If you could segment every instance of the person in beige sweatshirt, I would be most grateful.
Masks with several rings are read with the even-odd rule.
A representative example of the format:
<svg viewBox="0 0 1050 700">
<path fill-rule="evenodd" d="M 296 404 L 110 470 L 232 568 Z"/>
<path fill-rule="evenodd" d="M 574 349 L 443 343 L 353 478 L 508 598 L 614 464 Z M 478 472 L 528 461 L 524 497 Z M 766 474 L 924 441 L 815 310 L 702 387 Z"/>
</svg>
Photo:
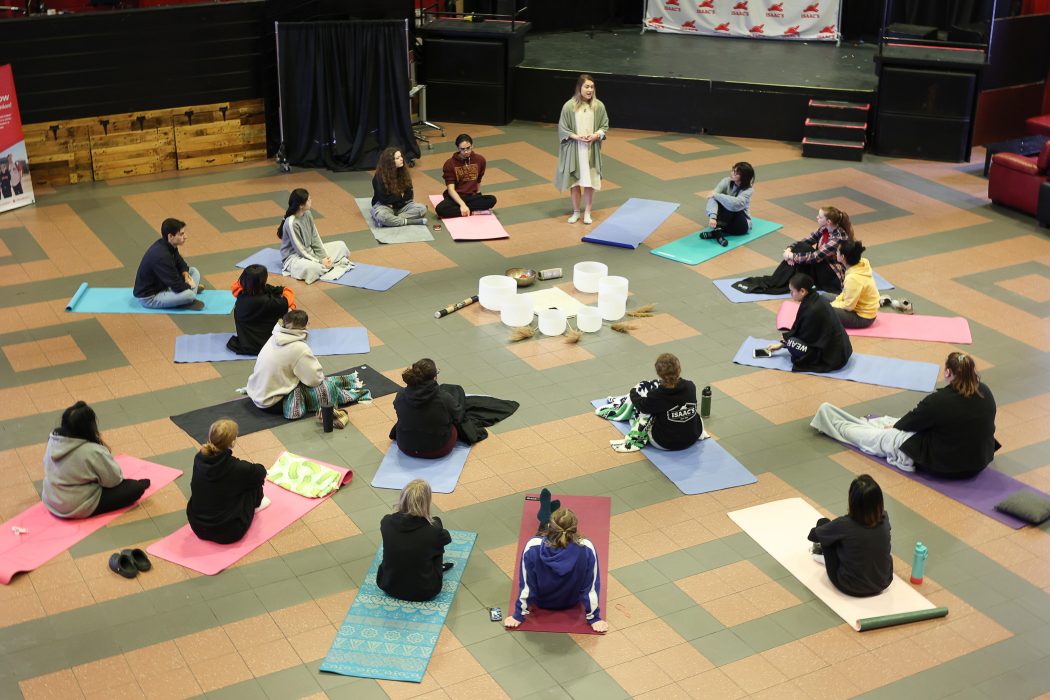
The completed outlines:
<svg viewBox="0 0 1050 700">
<path fill-rule="evenodd" d="M 876 318 L 879 306 L 879 293 L 872 274 L 872 269 L 868 260 L 862 257 L 865 248 L 860 240 L 846 241 L 841 244 L 837 253 L 838 262 L 847 266 L 843 282 L 843 291 L 832 301 L 831 305 L 844 328 L 866 328 L 872 325 Z"/>
</svg>

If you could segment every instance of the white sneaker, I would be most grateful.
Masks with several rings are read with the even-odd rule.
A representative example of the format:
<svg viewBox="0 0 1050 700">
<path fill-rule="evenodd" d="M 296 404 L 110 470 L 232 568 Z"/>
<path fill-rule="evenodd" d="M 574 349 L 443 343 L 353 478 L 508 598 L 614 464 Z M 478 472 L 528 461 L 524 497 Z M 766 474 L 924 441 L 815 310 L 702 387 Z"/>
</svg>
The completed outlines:
<svg viewBox="0 0 1050 700">
<path fill-rule="evenodd" d="M 580 218 L 580 211 L 574 211 L 572 215 L 568 218 L 567 223 L 574 224 L 578 222 Z"/>
<path fill-rule="evenodd" d="M 819 543 L 814 543 L 810 548 L 813 560 L 819 564 L 824 565 L 825 561 L 822 549 Z"/>
<path fill-rule="evenodd" d="M 583 218 L 583 223 L 588 225 L 592 223 L 592 219 L 590 213 L 584 213 Z"/>
<path fill-rule="evenodd" d="M 257 513 L 267 508 L 271 504 L 271 500 L 264 495 L 259 505 L 255 510 L 256 514 Z"/>
</svg>

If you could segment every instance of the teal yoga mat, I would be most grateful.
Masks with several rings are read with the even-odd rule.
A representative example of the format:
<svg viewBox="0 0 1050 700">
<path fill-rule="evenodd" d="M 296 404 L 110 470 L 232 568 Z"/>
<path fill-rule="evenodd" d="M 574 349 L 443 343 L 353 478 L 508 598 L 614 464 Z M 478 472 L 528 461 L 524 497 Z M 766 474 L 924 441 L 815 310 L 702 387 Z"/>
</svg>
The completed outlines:
<svg viewBox="0 0 1050 700">
<path fill-rule="evenodd" d="M 676 241 L 651 249 L 651 253 L 665 258 L 690 265 L 696 265 L 751 242 L 756 239 L 782 228 L 781 224 L 752 217 L 752 229 L 748 234 L 739 236 L 727 236 L 728 246 L 723 248 L 716 240 L 704 240 L 699 238 L 699 233 L 711 230 L 708 226 L 698 232 L 692 233 Z"/>
<path fill-rule="evenodd" d="M 474 532 L 451 530 L 452 543 L 445 547 L 444 561 L 455 563 L 454 567 L 444 574 L 442 591 L 432 601 L 420 602 L 403 601 L 389 597 L 376 584 L 376 574 L 384 552 L 380 547 L 320 669 L 322 671 L 348 676 L 399 681 L 421 682 L 459 585 L 477 536 Z"/>
<path fill-rule="evenodd" d="M 229 290 L 205 290 L 197 296 L 206 305 L 200 310 L 193 310 L 186 308 L 151 308 L 143 306 L 134 296 L 131 288 L 93 288 L 83 282 L 66 306 L 66 312 L 97 313 L 160 314 L 201 314 L 224 315 L 232 313 L 235 302 L 235 298 Z"/>
</svg>

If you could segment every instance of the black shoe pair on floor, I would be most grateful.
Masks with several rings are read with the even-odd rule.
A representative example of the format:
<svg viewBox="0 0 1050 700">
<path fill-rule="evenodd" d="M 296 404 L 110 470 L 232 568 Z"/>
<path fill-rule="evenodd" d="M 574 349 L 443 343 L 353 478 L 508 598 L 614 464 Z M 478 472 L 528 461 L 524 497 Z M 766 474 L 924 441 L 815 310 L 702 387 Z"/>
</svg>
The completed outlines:
<svg viewBox="0 0 1050 700">
<path fill-rule="evenodd" d="M 442 570 L 443 572 L 447 572 L 448 571 L 454 567 L 454 562 L 444 562 L 442 566 Z"/>
<path fill-rule="evenodd" d="M 721 229 L 716 228 L 709 231 L 700 232 L 700 238 L 704 240 L 715 240 L 723 247 L 728 247 L 728 240 L 725 238 Z"/>
<path fill-rule="evenodd" d="M 109 560 L 109 568 L 116 573 L 126 578 L 131 579 L 136 577 L 139 572 L 149 571 L 153 566 L 143 550 L 137 549 L 126 549 L 116 553 L 112 554 Z"/>
</svg>

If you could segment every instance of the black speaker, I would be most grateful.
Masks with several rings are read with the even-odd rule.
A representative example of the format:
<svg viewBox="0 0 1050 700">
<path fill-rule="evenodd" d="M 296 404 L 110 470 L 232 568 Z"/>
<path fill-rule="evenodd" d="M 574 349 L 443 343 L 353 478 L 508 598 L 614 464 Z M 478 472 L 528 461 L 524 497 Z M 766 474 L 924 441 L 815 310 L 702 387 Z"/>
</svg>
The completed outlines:
<svg viewBox="0 0 1050 700">
<path fill-rule="evenodd" d="M 941 117 L 963 117 L 968 119 L 971 113 L 977 81 L 976 74 L 970 73 L 884 66 L 880 74 L 879 95 L 879 111 Z"/>
<path fill-rule="evenodd" d="M 969 137 L 971 126 L 969 119 L 943 118 L 891 113 L 879 111 L 876 121 L 876 152 L 880 155 L 943 161 L 961 162 L 967 160 Z"/>
<path fill-rule="evenodd" d="M 434 37 L 427 39 L 425 44 L 426 68 L 426 79 L 429 84 L 438 81 L 453 81 L 494 84 L 504 84 L 506 72 L 504 43 L 497 41 L 459 40 Z"/>
</svg>

